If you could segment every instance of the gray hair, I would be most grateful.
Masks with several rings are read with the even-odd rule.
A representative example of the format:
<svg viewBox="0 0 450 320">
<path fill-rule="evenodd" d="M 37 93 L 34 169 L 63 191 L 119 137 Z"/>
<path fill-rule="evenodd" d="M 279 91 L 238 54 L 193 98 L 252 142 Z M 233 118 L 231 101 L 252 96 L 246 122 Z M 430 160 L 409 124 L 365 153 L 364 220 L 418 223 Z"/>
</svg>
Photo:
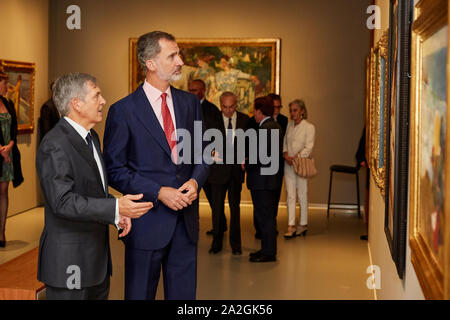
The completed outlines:
<svg viewBox="0 0 450 320">
<path fill-rule="evenodd" d="M 236 103 L 237 101 L 237 97 L 233 92 L 227 91 L 225 92 L 223 92 L 220 97 L 220 100 L 219 100 L 222 105 L 222 102 L 223 98 L 228 97 L 233 97 Z"/>
<path fill-rule="evenodd" d="M 161 48 L 159 44 L 159 39 L 165 39 L 171 41 L 176 41 L 174 36 L 168 33 L 161 31 L 152 31 L 152 32 L 141 35 L 138 40 L 137 45 L 137 57 L 140 64 L 144 71 L 147 71 L 146 65 L 146 61 L 152 59 L 161 52 Z"/>
<path fill-rule="evenodd" d="M 67 116 L 70 112 L 70 104 L 73 98 L 78 98 L 84 101 L 87 93 L 87 83 L 90 82 L 95 85 L 97 85 L 97 79 L 89 74 L 79 73 L 69 73 L 61 76 L 57 79 L 52 87 L 53 94 L 52 98 L 56 107 L 62 116 Z"/>
<path fill-rule="evenodd" d="M 301 112 L 303 111 L 303 119 L 307 119 L 308 117 L 308 115 L 305 103 L 303 100 L 299 99 L 295 99 L 295 100 L 289 103 L 289 107 L 294 104 L 298 106 L 299 107 Z"/>
</svg>

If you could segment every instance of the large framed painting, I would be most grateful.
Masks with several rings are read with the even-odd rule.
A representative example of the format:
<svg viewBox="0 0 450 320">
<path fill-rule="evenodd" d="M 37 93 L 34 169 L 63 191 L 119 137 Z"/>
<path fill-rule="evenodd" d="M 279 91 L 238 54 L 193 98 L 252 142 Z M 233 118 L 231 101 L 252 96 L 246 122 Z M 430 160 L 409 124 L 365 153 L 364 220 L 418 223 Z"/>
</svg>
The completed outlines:
<svg viewBox="0 0 450 320">
<path fill-rule="evenodd" d="M 448 126 L 450 122 L 448 109 L 449 75 L 448 70 L 449 64 L 448 45 L 449 41 L 448 22 L 448 0 L 422 0 L 415 7 L 417 18 L 413 24 L 412 45 L 411 141 L 410 179 L 411 186 L 410 195 L 410 231 L 411 259 L 424 294 L 427 299 L 450 299 L 450 171 L 450 134 Z"/>
<path fill-rule="evenodd" d="M 202 79 L 207 85 L 206 99 L 219 106 L 219 96 L 226 91 L 230 91 L 236 94 L 238 98 L 238 110 L 245 113 L 252 113 L 252 104 L 255 98 L 272 93 L 279 93 L 280 81 L 280 39 L 177 39 L 185 65 L 182 68 L 182 75 L 181 79 L 172 83 L 174 87 L 187 91 L 189 81 L 195 79 Z M 138 38 L 130 38 L 129 43 L 129 90 L 134 91 L 144 81 L 144 74 L 139 64 L 136 52 Z"/>
<path fill-rule="evenodd" d="M 385 231 L 393 260 L 394 260 L 399 278 L 404 278 L 406 248 L 408 189 L 409 152 L 410 79 L 410 49 L 413 0 L 390 0 L 389 53 L 389 69 L 388 100 L 386 136 L 385 206 Z"/>
<path fill-rule="evenodd" d="M 35 70 L 35 63 L 20 62 L 5 60 L 0 60 L 0 64 L 9 77 L 8 84 L 8 90 L 6 96 L 9 99 L 13 101 L 17 115 L 18 125 L 18 134 L 32 133 L 34 129 L 34 92 Z"/>
<path fill-rule="evenodd" d="M 385 186 L 385 169 L 386 147 L 386 120 L 388 92 L 387 88 L 388 82 L 388 33 L 385 32 L 377 44 L 373 52 L 372 67 L 374 76 L 372 82 L 373 92 L 370 113 L 370 117 L 369 121 L 370 127 L 370 157 L 368 158 L 369 166 L 375 181 L 384 196 Z"/>
</svg>

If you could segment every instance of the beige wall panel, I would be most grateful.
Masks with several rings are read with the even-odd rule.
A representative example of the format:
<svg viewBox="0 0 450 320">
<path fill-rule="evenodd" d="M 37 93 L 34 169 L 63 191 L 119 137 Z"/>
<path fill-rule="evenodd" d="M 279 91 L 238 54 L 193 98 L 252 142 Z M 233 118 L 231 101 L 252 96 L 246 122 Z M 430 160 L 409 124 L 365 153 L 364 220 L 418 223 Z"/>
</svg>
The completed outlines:
<svg viewBox="0 0 450 320">
<path fill-rule="evenodd" d="M 35 207 L 42 203 L 39 184 L 36 173 L 35 166 L 37 132 L 36 125 L 40 107 L 48 98 L 48 37 L 49 5 L 48 0 L 0 0 L 0 7 L 1 18 L 0 23 L 0 59 L 4 59 L 28 62 L 34 62 L 36 66 L 34 112 L 35 129 L 33 134 L 18 135 L 18 146 L 21 153 L 23 174 L 25 182 L 15 190 L 10 183 L 9 196 L 9 216 Z"/>
</svg>

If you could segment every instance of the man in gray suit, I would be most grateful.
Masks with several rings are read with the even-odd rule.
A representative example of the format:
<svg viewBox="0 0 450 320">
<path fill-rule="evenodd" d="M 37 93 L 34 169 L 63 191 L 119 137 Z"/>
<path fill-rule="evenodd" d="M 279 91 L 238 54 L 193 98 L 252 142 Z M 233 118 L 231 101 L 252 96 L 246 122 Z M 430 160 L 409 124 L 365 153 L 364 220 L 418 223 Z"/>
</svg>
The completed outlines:
<svg viewBox="0 0 450 320">
<path fill-rule="evenodd" d="M 141 199 L 142 195 L 129 195 L 116 199 L 108 193 L 108 183 L 97 133 L 92 129 L 94 125 L 102 121 L 102 109 L 105 103 L 95 78 L 86 74 L 74 73 L 61 76 L 54 84 L 53 100 L 62 117 L 55 127 L 46 134 L 39 147 L 36 162 L 37 171 L 45 198 L 45 223 L 39 246 L 38 280 L 46 284 L 47 299 L 83 299 L 107 299 L 109 292 L 109 279 L 112 273 L 112 267 L 109 243 L 109 224 L 115 225 L 122 230 L 119 237 L 125 236 L 131 230 L 131 218 L 138 218 L 150 210 L 154 204 L 150 202 L 134 202 Z"/>
</svg>

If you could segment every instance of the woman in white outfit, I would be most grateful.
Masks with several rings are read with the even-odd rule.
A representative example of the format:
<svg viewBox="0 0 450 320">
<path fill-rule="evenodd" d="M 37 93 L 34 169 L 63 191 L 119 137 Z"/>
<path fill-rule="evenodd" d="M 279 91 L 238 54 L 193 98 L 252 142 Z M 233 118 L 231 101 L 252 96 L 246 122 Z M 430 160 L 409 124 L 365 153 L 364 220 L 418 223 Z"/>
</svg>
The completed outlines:
<svg viewBox="0 0 450 320">
<path fill-rule="evenodd" d="M 289 108 L 291 119 L 288 124 L 284 140 L 283 153 L 285 161 L 285 185 L 287 192 L 288 230 L 283 236 L 288 239 L 296 236 L 305 235 L 307 231 L 308 217 L 307 184 L 307 179 L 299 176 L 295 173 L 292 165 L 292 161 L 295 155 L 299 153 L 301 157 L 309 157 L 313 149 L 315 137 L 315 127 L 307 121 L 307 110 L 304 101 L 297 99 L 289 103 Z M 300 206 L 300 217 L 299 224 L 296 228 L 296 198 L 298 194 Z"/>
</svg>

